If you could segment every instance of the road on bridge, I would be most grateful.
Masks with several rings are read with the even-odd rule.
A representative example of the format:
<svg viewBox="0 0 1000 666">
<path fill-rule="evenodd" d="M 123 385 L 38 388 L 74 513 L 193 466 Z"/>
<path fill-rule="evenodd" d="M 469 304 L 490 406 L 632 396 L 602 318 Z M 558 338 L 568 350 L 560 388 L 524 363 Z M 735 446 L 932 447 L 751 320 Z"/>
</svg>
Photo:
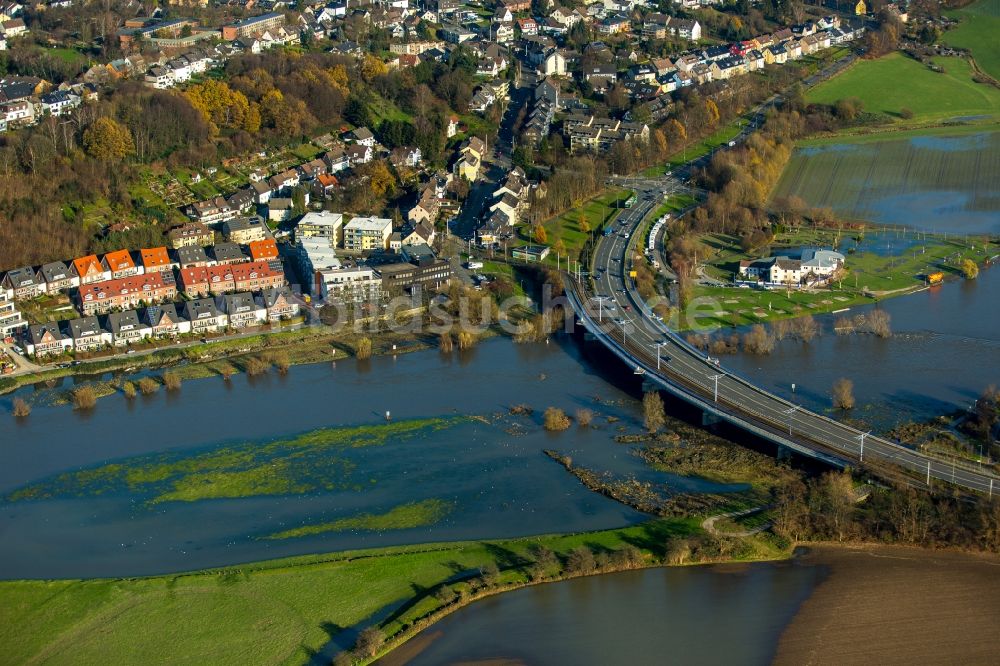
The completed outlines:
<svg viewBox="0 0 1000 666">
<path fill-rule="evenodd" d="M 643 222 L 664 195 L 684 189 L 684 184 L 669 177 L 655 180 L 634 180 L 628 184 L 637 191 L 636 203 L 612 222 L 612 234 L 599 237 L 590 258 L 594 289 L 583 282 L 568 281 L 568 295 L 587 330 L 646 378 L 711 414 L 792 449 L 837 465 L 865 463 L 890 463 L 908 471 L 927 482 L 934 478 L 988 494 L 1000 489 L 1000 479 L 980 467 L 931 457 L 921 452 L 856 429 L 770 393 L 726 369 L 718 361 L 691 346 L 661 320 L 638 293 L 628 272 L 631 258 L 645 243 Z"/>
</svg>

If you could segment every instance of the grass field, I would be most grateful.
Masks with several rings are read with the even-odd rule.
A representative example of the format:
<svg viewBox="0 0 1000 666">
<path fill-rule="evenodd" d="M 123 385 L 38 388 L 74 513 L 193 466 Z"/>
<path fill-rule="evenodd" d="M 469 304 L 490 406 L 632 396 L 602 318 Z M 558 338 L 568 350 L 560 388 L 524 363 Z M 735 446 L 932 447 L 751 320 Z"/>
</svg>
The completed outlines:
<svg viewBox="0 0 1000 666">
<path fill-rule="evenodd" d="M 209 664 L 303 664 L 337 632 L 360 623 L 381 608 L 418 596 L 410 613 L 423 613 L 439 607 L 430 590 L 440 583 L 495 561 L 501 566 L 503 582 L 523 581 L 527 574 L 515 563 L 529 561 L 529 548 L 539 543 L 562 555 L 583 544 L 600 551 L 632 544 L 659 558 L 670 538 L 697 532 L 698 519 L 658 520 L 629 528 L 564 536 L 547 536 L 498 541 L 423 545 L 293 558 L 189 574 L 120 580 L 13 581 L 0 583 L 0 641 L 4 646 L 3 663 L 104 664 L 132 663 Z M 406 612 L 384 627 L 389 634 L 399 629 Z"/>
<path fill-rule="evenodd" d="M 938 58 L 934 61 L 946 70 L 940 74 L 897 52 L 876 60 L 861 60 L 841 74 L 817 86 L 806 95 L 809 102 L 831 104 L 841 99 L 854 97 L 863 101 L 865 111 L 883 113 L 896 118 L 900 122 L 899 114 L 902 108 L 908 108 L 915 114 L 911 122 L 939 121 L 955 117 L 1000 115 L 1000 90 L 971 80 L 971 66 L 961 58 Z"/>
<path fill-rule="evenodd" d="M 969 49 L 979 66 L 988 74 L 996 79 L 1000 79 L 1000 0 L 982 0 L 960 10 L 948 12 L 949 16 L 961 20 L 961 24 L 943 35 L 940 41 L 953 46 Z"/>
<path fill-rule="evenodd" d="M 354 478 L 354 464 L 337 453 L 343 449 L 382 445 L 391 440 L 404 441 L 456 425 L 464 418 L 402 420 L 382 425 L 318 429 L 291 438 L 264 442 L 248 442 L 205 451 L 187 452 L 182 451 L 134 457 L 57 475 L 17 489 L 0 499 L 7 502 L 99 496 L 109 491 L 128 491 L 138 503 L 144 501 L 150 505 L 166 502 L 193 502 L 201 500 L 302 494 L 322 490 L 361 489 L 364 483 Z"/>
<path fill-rule="evenodd" d="M 962 233 L 1000 232 L 1000 196 L 995 185 L 1000 179 L 1000 131 L 966 132 L 952 133 L 946 128 L 941 132 L 860 138 L 846 137 L 836 141 L 805 142 L 796 149 L 772 195 L 772 201 L 794 195 L 813 207 L 828 207 L 845 219 L 905 225 L 930 231 Z"/>
<path fill-rule="evenodd" d="M 574 208 L 543 223 L 547 236 L 547 245 L 554 246 L 558 240 L 562 240 L 569 257 L 575 259 L 588 238 L 588 233 L 581 230 L 581 223 L 585 220 L 593 233 L 598 233 L 604 224 L 614 218 L 623 207 L 626 200 L 632 195 L 631 191 L 614 188 L 606 191 L 600 195 L 588 200 L 578 207 Z M 552 253 L 545 262 L 555 265 L 556 256 Z M 523 227 L 524 233 L 530 233 L 530 227 Z"/>
<path fill-rule="evenodd" d="M 267 535 L 265 539 L 287 539 L 324 533 L 346 531 L 379 531 L 405 529 L 435 524 L 450 512 L 453 507 L 451 503 L 437 499 L 430 499 L 409 503 L 394 507 L 388 511 L 380 514 L 365 513 L 325 523 L 307 525 Z"/>
</svg>

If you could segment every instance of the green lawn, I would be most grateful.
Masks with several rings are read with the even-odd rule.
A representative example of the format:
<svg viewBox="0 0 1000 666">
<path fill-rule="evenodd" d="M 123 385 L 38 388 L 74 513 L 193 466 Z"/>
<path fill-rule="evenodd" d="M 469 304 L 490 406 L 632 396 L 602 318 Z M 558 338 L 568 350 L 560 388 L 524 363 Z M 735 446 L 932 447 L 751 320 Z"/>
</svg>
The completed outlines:
<svg viewBox="0 0 1000 666">
<path fill-rule="evenodd" d="M 422 545 L 292 558 L 188 574 L 133 579 L 0 582 L 0 641 L 4 646 L 4 663 L 40 662 L 77 665 L 119 663 L 224 664 L 302 664 L 338 630 L 355 625 L 387 605 L 413 598 L 416 590 L 421 590 L 410 614 L 434 610 L 440 603 L 427 591 L 461 571 L 470 571 L 499 559 L 503 581 L 525 580 L 517 562 L 526 561 L 532 544 L 543 544 L 561 555 L 583 544 L 599 549 L 616 549 L 630 543 L 659 558 L 670 538 L 698 532 L 697 518 L 651 521 L 635 527 L 565 536 L 546 536 L 498 541 Z M 406 614 L 385 626 L 387 633 L 395 633 Z"/>
<path fill-rule="evenodd" d="M 706 154 L 717 148 L 727 145 L 732 139 L 738 135 L 747 121 L 743 116 L 718 129 L 718 130 L 704 139 L 685 148 L 671 155 L 666 163 L 653 166 L 642 171 L 640 175 L 648 177 L 657 177 L 689 161 Z"/>
<path fill-rule="evenodd" d="M 941 41 L 953 46 L 969 49 L 979 66 L 988 74 L 996 79 L 1000 79 L 1000 0 L 982 0 L 960 10 L 948 13 L 948 15 L 961 20 L 961 24 L 943 35 Z"/>
<path fill-rule="evenodd" d="M 840 232 L 830 229 L 803 228 L 779 235 L 770 247 L 770 255 L 782 254 L 783 249 L 805 247 L 838 247 L 838 237 L 846 257 L 846 276 L 835 288 L 809 292 L 696 286 L 694 296 L 706 299 L 696 311 L 697 321 L 680 322 L 684 328 L 700 325 L 738 326 L 833 311 L 874 301 L 866 292 L 889 292 L 921 287 L 927 273 L 937 271 L 953 276 L 958 274 L 961 260 L 968 257 L 982 263 L 993 250 L 988 250 L 981 241 L 918 235 L 911 231 L 885 232 L 888 244 L 894 242 L 895 235 L 900 233 L 900 239 L 921 237 L 923 241 L 905 251 L 886 256 L 870 251 L 852 253 L 843 249 L 854 244 L 850 231 Z M 706 274 L 727 282 L 731 281 L 739 261 L 760 256 L 742 252 L 737 237 L 720 234 L 704 234 L 699 239 Z"/>
<path fill-rule="evenodd" d="M 608 190 L 577 207 L 547 221 L 543 225 L 547 234 L 547 245 L 554 246 L 558 240 L 562 240 L 569 257 L 575 259 L 588 238 L 588 233 L 581 230 L 581 222 L 586 221 L 590 228 L 590 233 L 600 233 L 601 228 L 622 210 L 625 202 L 633 194 L 632 191 L 615 188 Z M 557 257 L 553 254 L 546 260 L 554 265 Z M 530 233 L 530 228 L 524 227 L 524 233 Z"/>
<path fill-rule="evenodd" d="M 938 58 L 934 61 L 945 69 L 945 73 L 938 73 L 919 63 L 897 52 L 876 60 L 861 60 L 841 74 L 819 85 L 807 94 L 809 102 L 831 104 L 841 99 L 855 97 L 863 101 L 865 111 L 882 113 L 898 118 L 902 108 L 909 108 L 914 114 L 913 122 L 937 121 L 955 117 L 988 115 L 992 116 L 1000 114 L 1000 90 L 972 81 L 970 64 L 959 58 Z"/>
<path fill-rule="evenodd" d="M 305 143 L 290 149 L 289 152 L 304 162 L 312 160 L 318 155 L 324 152 L 323 149 L 311 143 Z"/>
</svg>

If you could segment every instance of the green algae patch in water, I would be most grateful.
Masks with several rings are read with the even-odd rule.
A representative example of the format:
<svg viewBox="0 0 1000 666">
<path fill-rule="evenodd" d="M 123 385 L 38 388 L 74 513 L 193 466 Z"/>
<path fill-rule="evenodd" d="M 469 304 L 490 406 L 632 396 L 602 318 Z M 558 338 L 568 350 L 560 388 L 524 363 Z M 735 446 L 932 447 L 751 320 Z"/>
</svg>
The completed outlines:
<svg viewBox="0 0 1000 666">
<path fill-rule="evenodd" d="M 125 493 L 137 496 L 149 505 L 176 501 L 191 502 L 209 499 L 228 499 L 285 495 L 299 495 L 322 491 L 361 490 L 372 482 L 353 479 L 356 464 L 335 452 L 347 449 L 372 446 L 424 437 L 467 421 L 467 416 L 410 420 L 376 425 L 317 429 L 288 438 L 264 442 L 247 442 L 199 452 L 176 452 L 139 456 L 81 470 L 64 473 L 18 488 L 2 499 L 7 502 L 73 498 L 90 498 L 104 495 Z"/>
<path fill-rule="evenodd" d="M 269 540 L 289 539 L 319 534 L 352 530 L 357 531 L 377 531 L 398 530 L 428 526 L 435 524 L 445 517 L 454 507 L 453 503 L 438 499 L 429 499 L 397 506 L 382 514 L 363 513 L 329 522 L 307 525 L 271 534 L 261 538 Z"/>
</svg>

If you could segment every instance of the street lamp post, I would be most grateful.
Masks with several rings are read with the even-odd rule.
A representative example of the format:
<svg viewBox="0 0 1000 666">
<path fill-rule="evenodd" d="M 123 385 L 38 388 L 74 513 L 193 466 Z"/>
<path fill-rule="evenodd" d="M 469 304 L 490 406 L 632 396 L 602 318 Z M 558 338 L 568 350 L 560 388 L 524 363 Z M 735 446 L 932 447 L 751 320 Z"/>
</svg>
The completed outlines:
<svg viewBox="0 0 1000 666">
<path fill-rule="evenodd" d="M 870 430 L 869 432 L 862 433 L 858 436 L 854 438 L 860 440 L 860 448 L 859 459 L 863 464 L 864 445 L 864 441 L 867 436 L 871 434 Z"/>
<path fill-rule="evenodd" d="M 668 344 L 667 342 L 658 342 L 653 345 L 656 351 L 657 370 L 659 371 L 661 362 L 660 349 Z"/>
<path fill-rule="evenodd" d="M 788 420 L 789 436 L 793 435 L 792 434 L 792 415 L 800 408 L 798 405 L 794 405 L 789 409 L 784 411 L 785 414 L 788 415 Z"/>
<path fill-rule="evenodd" d="M 714 380 L 714 402 L 718 403 L 718 385 L 719 379 L 725 376 L 724 372 L 719 374 L 711 375 L 710 379 Z"/>
</svg>

